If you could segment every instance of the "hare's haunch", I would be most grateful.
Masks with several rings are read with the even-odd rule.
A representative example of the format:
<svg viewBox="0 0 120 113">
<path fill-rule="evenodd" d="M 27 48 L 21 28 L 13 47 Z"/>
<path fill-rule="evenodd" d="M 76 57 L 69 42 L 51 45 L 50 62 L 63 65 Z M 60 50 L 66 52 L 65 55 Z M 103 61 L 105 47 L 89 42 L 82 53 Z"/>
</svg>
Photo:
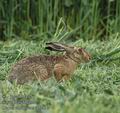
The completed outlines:
<svg viewBox="0 0 120 113">
<path fill-rule="evenodd" d="M 72 47 L 64 44 L 62 44 L 55 42 L 49 42 L 51 43 L 47 43 L 46 49 L 52 50 L 55 51 L 64 51 L 65 53 L 65 54 L 60 56 L 56 56 L 42 55 L 25 58 L 21 60 L 12 67 L 8 80 L 12 82 L 15 81 L 19 84 L 22 84 L 32 80 L 44 80 L 49 78 L 54 74 L 55 77 L 57 81 L 59 81 L 63 79 L 69 79 L 71 74 L 73 73 L 76 68 L 78 64 L 84 61 L 88 61 L 90 60 L 90 56 L 84 49 L 76 47 Z"/>
</svg>

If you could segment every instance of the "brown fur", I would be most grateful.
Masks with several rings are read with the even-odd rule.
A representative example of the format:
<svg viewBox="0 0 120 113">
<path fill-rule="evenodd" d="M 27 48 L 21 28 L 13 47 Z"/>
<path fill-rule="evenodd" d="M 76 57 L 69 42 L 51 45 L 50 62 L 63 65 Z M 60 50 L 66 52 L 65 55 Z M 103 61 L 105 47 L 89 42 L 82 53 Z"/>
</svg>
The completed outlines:
<svg viewBox="0 0 120 113">
<path fill-rule="evenodd" d="M 66 53 L 65 55 L 57 56 L 42 55 L 29 57 L 25 58 L 21 60 L 13 66 L 10 72 L 9 81 L 15 81 L 19 84 L 22 84 L 32 80 L 45 80 L 49 78 L 54 74 L 55 77 L 57 81 L 59 81 L 63 79 L 69 79 L 71 74 L 73 73 L 79 63 L 86 60 L 89 60 L 90 58 L 89 54 L 88 54 L 84 51 L 81 53 L 77 54 L 79 55 L 79 59 L 76 57 L 75 59 L 75 54 L 76 50 L 72 52 L 74 53 Z"/>
</svg>

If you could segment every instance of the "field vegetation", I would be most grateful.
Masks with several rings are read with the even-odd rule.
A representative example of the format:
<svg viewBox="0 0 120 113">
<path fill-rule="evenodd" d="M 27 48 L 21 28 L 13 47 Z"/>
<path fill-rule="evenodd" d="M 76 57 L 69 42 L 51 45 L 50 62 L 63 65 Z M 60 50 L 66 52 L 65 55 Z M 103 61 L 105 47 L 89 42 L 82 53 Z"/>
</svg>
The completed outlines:
<svg viewBox="0 0 120 113">
<path fill-rule="evenodd" d="M 0 113 L 22 113 L 87 113 L 120 113 L 120 0 L 53 0 L 0 0 L 0 67 Z M 42 54 L 55 55 L 59 55 L 59 52 L 51 52 L 45 49 L 45 43 L 50 41 L 55 41 L 78 46 L 85 48 L 92 56 L 92 60 L 87 63 L 81 63 L 73 75 L 70 80 L 59 83 L 55 80 L 54 76 L 46 81 L 37 81 L 29 83 L 23 85 L 11 84 L 7 79 L 9 75 L 9 72 L 13 64 L 14 64 L 19 60 L 25 57 Z"/>
</svg>

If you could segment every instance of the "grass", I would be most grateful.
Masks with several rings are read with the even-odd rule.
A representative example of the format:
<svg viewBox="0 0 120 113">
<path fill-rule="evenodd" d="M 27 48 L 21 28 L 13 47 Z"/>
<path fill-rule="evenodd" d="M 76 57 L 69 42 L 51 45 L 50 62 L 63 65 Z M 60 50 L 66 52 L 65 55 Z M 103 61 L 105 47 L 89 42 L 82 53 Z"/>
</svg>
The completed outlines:
<svg viewBox="0 0 120 113">
<path fill-rule="evenodd" d="M 56 54 L 55 52 L 51 52 L 44 50 L 44 46 L 45 41 L 40 41 L 38 42 L 34 41 L 12 40 L 13 41 L 0 42 L 0 113 L 4 112 L 11 113 L 41 113 L 39 112 L 48 113 L 68 113 L 66 112 L 73 113 L 119 113 L 120 109 L 120 71 L 120 59 L 110 61 L 109 63 L 103 60 L 100 62 L 94 62 L 92 65 L 92 62 L 85 64 L 80 64 L 78 68 L 75 72 L 70 80 L 65 82 L 59 83 L 55 82 L 54 76 L 47 81 L 41 82 L 36 82 L 23 85 L 22 86 L 14 84 L 10 84 L 7 80 L 8 75 L 12 64 L 23 58 L 31 55 L 46 54 Z M 82 39 L 72 44 L 84 47 L 88 51 L 89 51 L 95 59 L 103 55 L 111 55 L 110 53 L 112 53 L 120 47 L 120 38 L 113 35 L 108 39 L 110 40 L 102 42 L 100 41 L 88 41 L 84 42 Z M 120 56 L 119 50 L 117 54 L 112 54 L 112 58 L 115 58 Z"/>
<path fill-rule="evenodd" d="M 18 38 L 16 37 L 23 38 L 23 39 L 27 37 L 27 39 L 41 39 L 41 34 L 50 38 L 54 36 L 51 34 L 54 34 L 58 23 L 62 16 L 65 22 L 65 23 L 69 28 L 69 30 L 73 30 L 77 28 L 79 28 L 79 30 L 73 35 L 74 39 L 81 37 L 85 40 L 92 39 L 106 39 L 108 35 L 110 35 L 114 33 L 120 32 L 119 28 L 120 24 L 120 1 L 118 0 L 90 0 L 92 1 L 86 0 L 56 0 L 35 0 L 37 1 L 31 0 L 20 0 L 22 1 L 16 0 L 10 0 L 12 1 L 6 0 L 0 0 L 0 39 L 6 40 L 12 38 Z M 25 35 L 24 37 L 22 36 Z"/>
</svg>

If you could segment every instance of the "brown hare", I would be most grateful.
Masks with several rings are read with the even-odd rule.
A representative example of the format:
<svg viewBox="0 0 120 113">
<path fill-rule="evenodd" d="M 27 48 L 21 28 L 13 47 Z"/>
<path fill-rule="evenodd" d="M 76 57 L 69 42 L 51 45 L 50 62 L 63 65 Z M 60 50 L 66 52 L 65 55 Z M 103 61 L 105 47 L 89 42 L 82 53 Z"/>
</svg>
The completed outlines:
<svg viewBox="0 0 120 113">
<path fill-rule="evenodd" d="M 73 73 L 77 66 L 79 64 L 82 62 L 89 61 L 91 57 L 84 49 L 78 47 L 74 47 L 63 44 L 61 44 L 57 42 L 49 42 L 51 43 L 46 43 L 46 49 L 55 51 L 64 52 L 64 55 L 53 56 L 47 55 L 43 55 L 28 57 L 21 60 L 12 67 L 8 80 L 12 82 L 15 81 L 19 84 L 22 84 L 32 80 L 43 80 L 47 79 L 53 75 L 54 74 L 56 80 L 59 81 L 65 79 L 65 80 L 70 78 L 70 75 Z"/>
</svg>

